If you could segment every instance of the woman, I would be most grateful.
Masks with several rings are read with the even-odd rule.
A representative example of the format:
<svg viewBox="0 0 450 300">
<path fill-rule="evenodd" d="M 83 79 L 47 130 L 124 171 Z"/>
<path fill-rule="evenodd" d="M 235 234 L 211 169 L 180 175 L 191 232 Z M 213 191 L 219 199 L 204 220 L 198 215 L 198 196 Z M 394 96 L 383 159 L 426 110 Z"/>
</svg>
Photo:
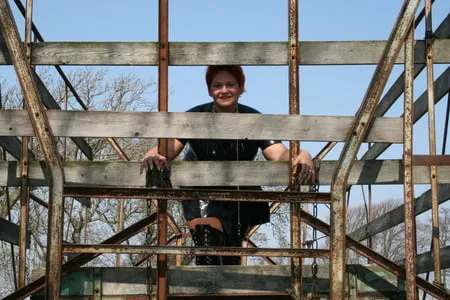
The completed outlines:
<svg viewBox="0 0 450 300">
<path fill-rule="evenodd" d="M 193 237 L 196 246 L 240 246 L 243 238 L 250 227 L 268 222 L 270 218 L 268 204 L 260 202 L 230 202 L 214 201 L 208 202 L 199 200 L 197 201 L 183 201 L 184 214 Z M 154 147 L 145 154 L 142 163 L 143 168 L 161 168 L 178 155 L 188 143 L 190 147 L 184 160 L 217 161 L 225 161 L 254 160 L 259 147 L 267 160 L 280 161 L 289 161 L 289 151 L 280 141 L 268 140 L 255 141 L 251 140 L 196 140 L 175 139 L 169 143 L 168 158 L 158 153 L 158 147 Z M 239 98 L 245 90 L 245 76 L 241 67 L 234 65 L 221 65 L 219 66 L 208 66 L 206 73 L 206 82 L 209 94 L 213 101 L 194 107 L 187 112 L 228 113 L 260 113 L 254 109 L 238 103 Z M 310 152 L 301 149 L 294 162 L 300 168 L 299 179 L 302 184 L 314 181 L 314 168 Z M 218 257 L 202 256 L 196 258 L 196 265 L 240 264 L 240 257 Z M 223 189 L 260 190 L 260 187 L 210 187 L 208 188 Z"/>
</svg>

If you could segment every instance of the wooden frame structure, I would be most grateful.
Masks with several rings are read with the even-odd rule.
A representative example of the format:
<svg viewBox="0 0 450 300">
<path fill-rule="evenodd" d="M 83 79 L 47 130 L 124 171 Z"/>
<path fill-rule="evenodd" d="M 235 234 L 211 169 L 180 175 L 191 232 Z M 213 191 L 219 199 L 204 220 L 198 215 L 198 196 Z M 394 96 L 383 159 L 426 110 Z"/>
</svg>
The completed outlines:
<svg viewBox="0 0 450 300">
<path fill-rule="evenodd" d="M 300 300 L 302 296 L 301 257 L 330 257 L 330 298 L 336 300 L 345 298 L 344 284 L 345 252 L 347 247 L 407 281 L 407 299 L 417 299 L 417 287 L 438 298 L 450 298 L 448 291 L 416 276 L 416 263 L 414 218 L 418 204 L 431 199 L 431 204 L 420 209 L 433 209 L 434 240 L 439 233 L 436 217 L 438 203 L 449 199 L 450 169 L 449 156 L 436 156 L 433 137 L 430 141 L 431 156 L 416 158 L 412 152 L 412 124 L 428 111 L 430 121 L 430 136 L 434 136 L 434 105 L 450 91 L 450 69 L 445 71 L 433 82 L 433 63 L 450 64 L 450 16 L 446 19 L 436 32 L 431 32 L 431 1 L 427 0 L 423 14 L 419 15 L 416 25 L 425 16 L 427 31 L 426 40 L 414 42 L 414 19 L 420 0 L 405 0 L 388 41 L 346 42 L 298 42 L 297 0 L 289 0 L 289 39 L 287 43 L 173 43 L 168 40 L 168 0 L 159 0 L 159 41 L 154 43 L 61 43 L 31 42 L 31 31 L 39 37 L 31 19 L 32 0 L 27 0 L 27 10 L 16 3 L 26 15 L 26 39 L 21 41 L 7 0 L 0 0 L 0 64 L 14 64 L 24 95 L 27 111 L 0 111 L 0 145 L 22 160 L 0 163 L 0 186 L 22 186 L 22 211 L 19 243 L 22 249 L 19 276 L 20 289 L 4 299 L 24 298 L 45 285 L 48 299 L 59 299 L 61 274 L 75 269 L 102 253 L 112 252 L 156 254 L 158 258 L 157 299 L 167 299 L 167 254 L 200 254 L 281 256 L 292 257 L 292 297 Z M 339 161 L 321 161 L 320 183 L 332 186 L 329 194 L 287 192 L 283 196 L 276 194 L 226 195 L 216 191 L 216 198 L 232 201 L 245 196 L 256 201 L 291 201 L 292 250 L 202 248 L 168 247 L 166 199 L 188 199 L 198 197 L 191 191 L 167 192 L 142 188 L 145 184 L 136 163 L 128 162 L 62 164 L 54 140 L 55 135 L 71 137 L 89 158 L 89 147 L 82 137 L 121 137 L 160 138 L 160 153 L 167 151 L 166 138 L 273 139 L 289 140 L 346 142 Z M 205 65 L 209 64 L 289 65 L 290 116 L 264 115 L 201 115 L 193 113 L 167 113 L 167 72 L 169 65 Z M 55 108 L 52 98 L 32 69 L 32 65 L 157 65 L 159 69 L 159 113 L 76 112 L 46 111 L 43 107 Z M 403 183 L 405 187 L 404 215 L 407 247 L 405 269 L 381 256 L 358 242 L 394 224 L 376 220 L 350 237 L 345 233 L 346 213 L 345 192 L 349 184 Z M 159 214 L 150 216 L 105 241 L 100 245 L 62 246 L 63 198 L 68 195 L 79 197 L 102 197 L 158 199 Z M 299 115 L 298 70 L 300 64 L 316 65 L 377 64 L 377 69 L 355 118 Z M 182 162 L 173 164 L 171 181 L 175 185 L 232 185 L 288 185 L 293 183 L 293 176 L 288 163 L 258 162 L 216 162 L 212 170 L 210 162 Z M 47 267 L 46 276 L 25 284 L 24 270 L 28 197 L 27 186 L 50 185 Z M 330 236 L 330 251 L 301 249 L 299 222 L 305 222 Z M 158 246 L 137 247 L 115 246 L 155 222 L 159 225 Z M 330 226 L 301 210 L 297 202 L 331 202 L 331 221 Z M 15 136 L 37 136 L 46 161 L 45 167 L 37 162 L 27 161 L 27 141 L 20 146 Z M 417 99 L 413 108 L 412 86 L 415 78 L 425 66 L 428 73 L 427 93 Z M 404 143 L 404 155 L 401 161 L 375 160 L 392 143 Z M 405 64 L 405 72 L 382 99 L 381 94 L 394 64 Z M 384 113 L 405 92 L 405 115 L 399 118 L 383 118 Z M 414 201 L 413 184 L 432 184 L 430 192 Z M 440 269 L 449 266 L 441 263 L 439 247 L 434 247 L 434 273 L 440 274 Z M 374 142 L 374 146 L 358 161 L 354 160 L 362 142 Z M 63 251 L 84 253 L 65 265 L 61 265 Z M 291 158 L 297 152 L 298 144 L 291 142 Z M 251 177 L 245 176 L 250 170 L 260 170 Z M 205 175 L 190 181 L 193 173 Z M 127 158 L 118 148 L 119 156 Z M 262 168 L 266 177 L 259 176 Z M 209 130 L 214 123 L 214 134 Z"/>
</svg>

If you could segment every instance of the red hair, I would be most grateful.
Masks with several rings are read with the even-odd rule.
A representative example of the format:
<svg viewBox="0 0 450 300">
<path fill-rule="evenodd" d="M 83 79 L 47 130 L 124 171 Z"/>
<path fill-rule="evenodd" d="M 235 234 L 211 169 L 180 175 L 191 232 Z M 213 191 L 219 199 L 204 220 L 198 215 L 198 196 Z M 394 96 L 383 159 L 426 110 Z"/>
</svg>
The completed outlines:
<svg viewBox="0 0 450 300">
<path fill-rule="evenodd" d="M 242 92 L 245 90 L 245 76 L 242 67 L 238 65 L 212 65 L 207 67 L 205 78 L 208 89 L 209 89 L 212 81 L 214 77 L 218 72 L 222 71 L 226 71 L 230 73 L 230 74 L 234 76 L 240 87 Z"/>
</svg>

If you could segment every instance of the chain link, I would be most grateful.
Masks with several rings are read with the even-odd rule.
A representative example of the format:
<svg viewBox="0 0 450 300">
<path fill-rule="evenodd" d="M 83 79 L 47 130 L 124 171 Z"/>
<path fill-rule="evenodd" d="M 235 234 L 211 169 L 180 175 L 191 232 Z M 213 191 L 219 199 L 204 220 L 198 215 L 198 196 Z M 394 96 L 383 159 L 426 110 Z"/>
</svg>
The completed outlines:
<svg viewBox="0 0 450 300">
<path fill-rule="evenodd" d="M 314 256 L 311 266 L 312 278 L 311 299 L 320 299 L 318 285 L 318 266 L 316 258 Z M 312 233 L 312 242 L 310 243 L 310 247 L 315 249 L 319 249 L 318 248 L 317 228 L 313 228 Z M 317 161 L 314 161 L 314 162 L 316 169 L 316 181 L 311 187 L 311 191 L 317 193 L 315 192 L 319 192 L 319 183 L 317 178 L 319 168 L 318 167 Z M 313 203 L 313 216 L 317 218 L 318 214 L 318 205 L 317 203 Z"/>
</svg>

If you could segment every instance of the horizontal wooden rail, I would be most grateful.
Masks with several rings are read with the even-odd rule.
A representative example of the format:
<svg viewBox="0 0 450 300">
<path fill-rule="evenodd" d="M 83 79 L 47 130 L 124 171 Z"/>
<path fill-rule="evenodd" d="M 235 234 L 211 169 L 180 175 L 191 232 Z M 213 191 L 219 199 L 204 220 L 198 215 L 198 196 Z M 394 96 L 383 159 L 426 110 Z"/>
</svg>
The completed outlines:
<svg viewBox="0 0 450 300">
<path fill-rule="evenodd" d="M 156 42 L 46 42 L 32 43 L 32 54 L 31 63 L 35 65 L 149 65 L 156 66 L 158 61 L 158 50 Z M 287 42 L 169 42 L 170 52 L 169 63 L 173 66 L 224 64 L 260 65 L 287 65 L 288 61 L 287 52 Z M 387 41 L 302 41 L 298 44 L 301 55 L 300 65 L 373 65 L 377 64 Z M 433 58 L 435 63 L 450 63 L 450 40 L 436 40 L 433 49 Z M 424 49 L 425 45 L 424 41 L 418 39 L 415 53 L 416 63 L 423 63 L 425 55 Z M 4 48 L 0 47 L 0 65 L 10 64 L 10 60 Z M 395 63 L 400 64 L 404 63 L 403 50 Z"/>
<path fill-rule="evenodd" d="M 184 138 L 227 139 L 249 139 L 253 140 L 266 139 L 316 141 L 344 141 L 354 117 L 334 116 L 301 116 L 258 114 L 220 114 L 198 113 L 132 112 L 80 111 L 64 111 L 50 110 L 47 114 L 55 136 L 154 138 L 163 138 L 167 137 Z M 0 136 L 29 136 L 34 135 L 31 125 L 25 111 L 17 110 L 0 111 Z M 400 118 L 376 118 L 366 141 L 371 142 L 384 142 L 401 143 L 403 134 L 402 129 L 402 122 Z"/>
<path fill-rule="evenodd" d="M 254 161 L 226 162 L 191 162 L 177 161 L 172 163 L 171 180 L 173 185 L 186 187 L 193 186 L 234 186 L 238 185 L 245 186 L 259 185 L 270 186 L 286 186 L 289 182 L 289 166 L 287 162 Z M 144 187 L 146 179 L 144 174 L 140 174 L 140 162 L 107 162 L 66 162 L 65 166 L 66 184 L 115 186 Z M 349 184 L 401 184 L 403 180 L 403 170 L 401 160 L 378 160 L 374 161 L 356 161 L 349 176 Z M 20 171 L 19 164 L 13 160 L 9 162 L 0 162 L 0 185 L 7 186 L 20 186 Z M 44 186 L 48 185 L 47 175 L 43 164 L 39 162 L 30 162 L 29 182 L 31 186 Z M 334 171 L 337 165 L 337 161 L 321 161 L 320 166 L 319 180 L 322 185 L 329 185 Z M 429 174 L 427 166 L 414 166 L 414 183 L 419 184 L 429 184 Z M 438 166 L 438 173 L 441 184 L 450 183 L 450 166 Z"/>
<path fill-rule="evenodd" d="M 363 225 L 348 236 L 360 242 L 383 231 L 400 224 L 404 222 L 404 205 L 400 205 L 400 206 L 386 213 L 367 224 Z M 431 190 L 428 190 L 421 195 L 415 199 L 415 214 L 416 216 L 426 211 L 431 209 Z M 450 184 L 440 184 L 438 190 L 438 200 L 440 204 L 445 202 L 450 199 Z"/>
</svg>

